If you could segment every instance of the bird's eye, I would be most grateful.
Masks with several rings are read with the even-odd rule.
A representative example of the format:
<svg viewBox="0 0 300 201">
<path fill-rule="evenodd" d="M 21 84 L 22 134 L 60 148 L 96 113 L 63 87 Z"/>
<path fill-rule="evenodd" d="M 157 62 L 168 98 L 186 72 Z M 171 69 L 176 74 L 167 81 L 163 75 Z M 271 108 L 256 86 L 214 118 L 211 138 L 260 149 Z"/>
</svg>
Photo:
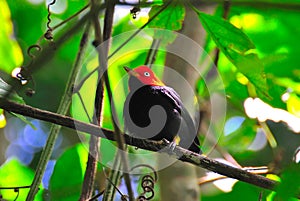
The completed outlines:
<svg viewBox="0 0 300 201">
<path fill-rule="evenodd" d="M 144 75 L 148 77 L 150 76 L 150 73 L 148 72 L 144 72 Z"/>
</svg>

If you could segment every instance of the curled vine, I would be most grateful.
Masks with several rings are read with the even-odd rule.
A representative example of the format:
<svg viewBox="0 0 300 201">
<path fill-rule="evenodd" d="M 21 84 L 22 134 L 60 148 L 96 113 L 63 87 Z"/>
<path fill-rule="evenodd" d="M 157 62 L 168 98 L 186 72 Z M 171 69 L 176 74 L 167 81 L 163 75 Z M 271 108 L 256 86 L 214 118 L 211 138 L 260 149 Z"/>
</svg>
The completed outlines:
<svg viewBox="0 0 300 201">
<path fill-rule="evenodd" d="M 32 49 L 36 49 L 36 51 L 41 51 L 41 46 L 37 44 L 33 44 L 35 45 L 31 45 L 27 50 L 27 53 L 31 60 L 28 65 L 19 67 L 14 69 L 12 73 L 12 76 L 16 78 L 20 81 L 22 85 L 24 85 L 28 83 L 28 81 L 32 81 L 33 88 L 35 88 L 35 86 L 32 75 L 30 75 L 30 73 L 28 70 L 28 66 L 30 66 L 32 63 L 35 57 L 35 56 L 32 51 L 34 50 Z M 27 88 L 25 94 L 30 97 L 31 97 L 35 94 L 35 90 L 31 88 Z"/>
<path fill-rule="evenodd" d="M 52 14 L 50 10 L 50 7 L 56 3 L 56 0 L 53 0 L 52 2 L 47 5 L 47 9 L 48 13 L 47 18 L 48 22 L 47 20 L 47 30 L 45 34 L 44 33 L 44 37 L 48 40 L 53 40 L 53 34 L 52 32 L 53 30 L 50 25 L 51 21 L 51 14 Z"/>
<path fill-rule="evenodd" d="M 149 200 L 153 199 L 155 194 L 154 188 L 155 184 L 157 181 L 157 173 L 153 167 L 149 165 L 145 164 L 140 164 L 138 165 L 133 167 L 131 170 L 132 172 L 134 169 L 141 168 L 147 168 L 151 169 L 152 172 L 145 174 L 141 179 L 141 183 L 140 185 L 143 190 L 143 191 L 137 198 L 138 201 L 142 201 Z"/>
</svg>

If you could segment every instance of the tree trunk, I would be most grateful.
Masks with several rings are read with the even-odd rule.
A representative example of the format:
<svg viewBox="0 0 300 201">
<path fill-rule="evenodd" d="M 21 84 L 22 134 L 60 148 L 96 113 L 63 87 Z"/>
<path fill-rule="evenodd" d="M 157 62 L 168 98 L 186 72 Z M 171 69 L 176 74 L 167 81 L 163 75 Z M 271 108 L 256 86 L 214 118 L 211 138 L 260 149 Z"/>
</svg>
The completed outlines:
<svg viewBox="0 0 300 201">
<path fill-rule="evenodd" d="M 194 201 L 198 201 L 200 196 L 199 188 L 197 182 L 197 175 L 196 168 L 188 164 L 178 161 L 172 165 L 159 172 L 159 178 L 161 194 L 161 200 L 166 201 L 180 201 L 185 200 Z M 172 53 L 167 53 L 166 62 L 166 67 L 176 70 L 187 82 L 194 91 L 196 82 L 199 77 L 198 68 L 197 70 L 193 67 L 197 67 L 201 53 L 198 49 L 191 48 L 191 44 L 185 42 L 185 38 L 179 37 L 168 47 L 169 52 L 177 52 L 178 56 Z M 190 9 L 186 8 L 186 15 L 181 34 L 183 34 L 193 41 L 200 46 L 204 44 L 205 37 L 206 35 L 204 30 L 201 25 L 197 15 Z M 192 92 L 183 87 L 183 83 L 174 78 L 172 71 L 169 70 L 164 72 L 164 80 L 167 85 L 171 86 L 179 93 L 184 104 L 192 116 L 194 116 L 195 110 L 193 111 L 194 97 Z M 212 7 L 205 7 L 205 12 L 211 11 Z M 162 163 L 165 161 L 159 161 Z"/>
</svg>

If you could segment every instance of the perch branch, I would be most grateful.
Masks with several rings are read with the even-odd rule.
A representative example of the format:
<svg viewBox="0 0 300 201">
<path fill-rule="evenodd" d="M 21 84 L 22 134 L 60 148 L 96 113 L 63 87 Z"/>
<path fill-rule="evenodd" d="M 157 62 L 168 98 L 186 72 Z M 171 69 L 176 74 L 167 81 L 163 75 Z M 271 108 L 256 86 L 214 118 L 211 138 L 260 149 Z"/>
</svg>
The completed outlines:
<svg viewBox="0 0 300 201">
<path fill-rule="evenodd" d="M 179 158 L 179 160 L 190 163 L 225 176 L 239 180 L 260 187 L 271 190 L 275 190 L 275 188 L 278 184 L 278 182 L 266 178 L 260 175 L 256 175 L 241 169 L 230 166 L 209 158 L 202 155 L 199 155 L 182 148 L 177 145 L 173 152 L 168 151 L 164 149 L 164 152 L 175 158 Z M 74 119 L 70 117 L 35 108 L 27 105 L 24 105 L 9 101 L 0 98 L 0 107 L 7 111 L 16 113 L 37 119 L 53 123 L 93 135 L 109 139 L 110 140 L 115 141 L 115 132 L 105 129 L 104 129 L 92 124 L 88 124 Z M 163 141 L 158 141 L 160 142 L 150 140 L 134 138 L 126 134 L 124 134 L 125 143 L 142 149 L 153 151 L 160 151 L 168 145 L 168 143 Z"/>
</svg>

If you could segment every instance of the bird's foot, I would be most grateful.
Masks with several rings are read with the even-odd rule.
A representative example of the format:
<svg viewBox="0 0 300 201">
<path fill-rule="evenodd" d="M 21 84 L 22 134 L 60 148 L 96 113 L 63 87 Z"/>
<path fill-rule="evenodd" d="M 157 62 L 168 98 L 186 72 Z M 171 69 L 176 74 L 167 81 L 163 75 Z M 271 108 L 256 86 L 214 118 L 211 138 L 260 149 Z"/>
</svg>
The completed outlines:
<svg viewBox="0 0 300 201">
<path fill-rule="evenodd" d="M 164 142 L 168 144 L 167 147 L 169 154 L 170 154 L 174 153 L 174 151 L 177 145 L 176 142 L 172 141 L 172 142 L 167 141 L 169 140 L 163 139 Z"/>
</svg>

